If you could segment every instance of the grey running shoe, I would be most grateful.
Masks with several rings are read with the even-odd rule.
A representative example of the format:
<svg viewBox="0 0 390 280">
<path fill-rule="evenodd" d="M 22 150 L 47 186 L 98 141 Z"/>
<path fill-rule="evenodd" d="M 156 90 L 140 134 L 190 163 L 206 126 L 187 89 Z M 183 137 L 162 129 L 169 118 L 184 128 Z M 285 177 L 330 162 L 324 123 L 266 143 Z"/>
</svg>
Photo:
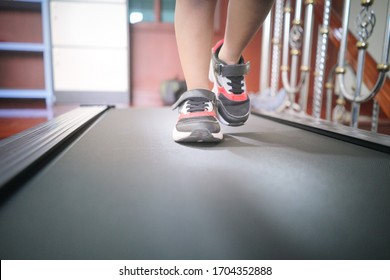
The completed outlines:
<svg viewBox="0 0 390 280">
<path fill-rule="evenodd" d="M 195 90 L 190 90 L 181 95 L 178 101 L 173 105 L 173 109 L 179 108 L 179 115 L 178 120 L 173 130 L 173 139 L 177 142 L 220 142 L 223 138 L 219 123 L 216 117 L 216 101 L 214 93 L 208 90 L 202 89 L 193 89 Z"/>
<path fill-rule="evenodd" d="M 249 62 L 244 64 L 244 60 L 241 56 L 239 63 L 234 65 L 228 65 L 217 57 L 223 44 L 223 40 L 220 40 L 212 49 L 212 56 L 209 75 L 210 81 L 214 83 L 213 91 L 216 96 L 218 104 L 218 118 L 223 124 L 233 126 L 239 126 L 244 124 L 248 118 L 250 113 L 250 100 L 246 91 L 244 76 L 249 70 Z"/>
</svg>

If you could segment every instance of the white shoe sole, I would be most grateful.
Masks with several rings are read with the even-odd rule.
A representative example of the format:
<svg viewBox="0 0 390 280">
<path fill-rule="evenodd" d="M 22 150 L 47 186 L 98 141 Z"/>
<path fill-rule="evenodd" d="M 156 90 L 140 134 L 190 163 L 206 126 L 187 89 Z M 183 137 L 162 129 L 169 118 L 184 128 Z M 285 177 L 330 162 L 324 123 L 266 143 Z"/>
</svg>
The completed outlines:
<svg viewBox="0 0 390 280">
<path fill-rule="evenodd" d="M 205 129 L 198 129 L 191 132 L 183 132 L 177 131 L 176 127 L 174 127 L 172 136 L 174 141 L 177 142 L 197 143 L 208 142 L 218 142 L 222 141 L 223 137 L 223 133 L 221 131 L 217 133 L 211 133 L 209 130 Z"/>
</svg>

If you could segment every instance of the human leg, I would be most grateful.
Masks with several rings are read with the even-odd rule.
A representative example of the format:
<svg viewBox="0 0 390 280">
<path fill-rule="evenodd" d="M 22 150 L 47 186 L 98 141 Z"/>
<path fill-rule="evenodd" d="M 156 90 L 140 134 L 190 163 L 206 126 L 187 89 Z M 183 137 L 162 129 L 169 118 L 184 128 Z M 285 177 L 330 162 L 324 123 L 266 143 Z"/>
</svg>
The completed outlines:
<svg viewBox="0 0 390 280">
<path fill-rule="evenodd" d="M 228 64 L 236 64 L 239 60 L 245 48 L 254 36 L 267 16 L 273 4 L 274 0 L 229 0 L 228 11 L 224 42 L 219 53 L 219 58 Z"/>
<path fill-rule="evenodd" d="M 207 89 L 209 87 L 208 76 L 208 72 L 210 56 L 210 51 L 212 44 L 212 40 L 214 31 L 213 27 L 214 21 L 214 13 L 216 4 L 216 0 L 176 0 L 175 19 L 175 32 L 180 59 L 188 90 L 199 88 Z"/>
<path fill-rule="evenodd" d="M 250 101 L 246 89 L 244 77 L 249 70 L 249 63 L 245 63 L 241 54 L 258 30 L 272 6 L 273 0 L 229 0 L 227 21 L 224 39 L 218 42 L 212 50 L 212 57 L 210 69 L 210 78 L 214 83 L 213 92 L 216 94 L 218 106 L 218 118 L 224 124 L 234 126 L 239 126 L 244 124 L 248 119 L 250 112 Z"/>
<path fill-rule="evenodd" d="M 181 63 L 187 85 L 188 91 L 182 94 L 178 101 L 172 106 L 179 109 L 179 115 L 178 120 L 173 130 L 173 139 L 178 142 L 218 142 L 222 140 L 223 136 L 218 122 L 216 118 L 216 99 L 214 94 L 209 89 L 208 72 L 213 32 L 214 13 L 216 0 L 177 0 L 175 14 L 175 30 L 178 49 Z"/>
</svg>

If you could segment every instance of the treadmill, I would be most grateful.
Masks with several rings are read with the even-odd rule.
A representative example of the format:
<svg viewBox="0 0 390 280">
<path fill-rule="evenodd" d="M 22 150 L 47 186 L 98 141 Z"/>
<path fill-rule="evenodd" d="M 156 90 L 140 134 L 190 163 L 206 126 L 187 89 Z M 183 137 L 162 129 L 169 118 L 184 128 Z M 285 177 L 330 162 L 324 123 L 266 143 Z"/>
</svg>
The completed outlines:
<svg viewBox="0 0 390 280">
<path fill-rule="evenodd" d="M 373 137 L 369 132 L 358 132 L 347 127 L 336 129 L 326 122 L 309 123 L 303 118 L 296 120 L 253 112 L 246 125 L 239 127 L 223 126 L 224 140 L 218 144 L 180 144 L 173 141 L 170 135 L 178 114 L 168 108 L 135 108 L 117 109 L 110 106 L 83 106 L 34 128 L 0 141 L 0 259 L 161 259 L 196 260 L 205 259 L 238 260 L 259 259 L 282 260 L 351 259 L 390 259 L 390 139 L 386 136 Z"/>
</svg>

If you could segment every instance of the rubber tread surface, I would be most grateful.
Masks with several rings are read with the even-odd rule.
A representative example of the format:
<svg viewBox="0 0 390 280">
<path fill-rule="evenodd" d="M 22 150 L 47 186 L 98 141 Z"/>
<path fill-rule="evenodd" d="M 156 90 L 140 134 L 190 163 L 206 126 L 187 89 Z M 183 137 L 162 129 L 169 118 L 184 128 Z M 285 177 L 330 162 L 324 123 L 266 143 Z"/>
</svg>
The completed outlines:
<svg viewBox="0 0 390 280">
<path fill-rule="evenodd" d="M 218 144 L 178 144 L 171 139 L 171 132 L 178 114 L 168 108 L 155 109 L 114 109 L 109 111 L 79 139 L 2 204 L 0 210 L 0 258 L 5 259 L 390 259 L 390 224 L 387 217 L 390 212 L 390 155 L 281 124 L 255 116 L 250 117 L 247 124 L 241 127 L 223 127 L 224 141 Z"/>
</svg>

